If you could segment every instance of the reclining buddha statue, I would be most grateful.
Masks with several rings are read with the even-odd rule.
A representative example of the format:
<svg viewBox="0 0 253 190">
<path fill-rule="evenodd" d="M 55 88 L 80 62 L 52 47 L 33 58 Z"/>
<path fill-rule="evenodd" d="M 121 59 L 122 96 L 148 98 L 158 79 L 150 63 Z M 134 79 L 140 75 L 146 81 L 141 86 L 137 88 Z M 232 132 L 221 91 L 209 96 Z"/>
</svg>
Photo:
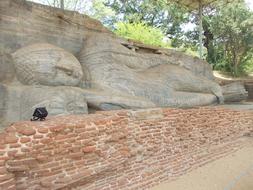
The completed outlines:
<svg viewBox="0 0 253 190">
<path fill-rule="evenodd" d="M 71 16 L 72 13 L 64 12 L 63 17 L 55 16 L 56 10 L 45 15 L 52 20 L 51 33 L 47 32 L 47 23 L 42 18 L 39 29 L 46 33 L 40 33 L 36 27 L 37 19 L 41 19 L 34 10 L 47 11 L 47 8 L 23 2 L 35 9 L 28 9 L 23 4 L 19 6 L 20 15 L 30 10 L 33 16 L 29 17 L 27 22 L 20 20 L 19 27 L 10 28 L 14 25 L 10 24 L 4 26 L 0 25 L 0 34 L 6 37 L 1 39 L 0 48 L 0 127 L 15 121 L 30 119 L 35 108 L 44 106 L 48 109 L 49 115 L 74 114 L 86 114 L 99 110 L 132 109 L 158 107 L 189 107 L 210 105 L 224 102 L 221 88 L 213 79 L 212 70 L 206 61 L 172 50 L 149 46 L 117 37 L 96 21 L 79 15 Z M 69 14 L 74 21 L 82 23 L 73 24 L 61 19 Z M 9 6 L 2 9 L 4 14 L 10 14 L 13 6 Z M 26 30 L 25 26 L 29 23 L 33 23 L 35 30 Z M 10 21 L 7 17 L 3 17 L 7 23 L 19 18 L 15 14 Z M 86 26 L 81 26 L 84 18 Z M 9 27 L 13 33 L 6 32 Z M 9 4 L 0 4 L 3 7 Z M 68 30 L 65 34 L 63 29 Z"/>
<path fill-rule="evenodd" d="M 87 104 L 90 109 L 89 111 L 102 110 L 159 107 L 187 107 L 207 105 L 222 102 L 223 98 L 220 86 L 203 75 L 197 74 L 187 68 L 183 65 L 179 65 L 170 61 L 166 55 L 134 52 L 122 44 L 122 40 L 110 35 L 100 34 L 89 35 L 84 42 L 83 47 L 78 56 L 79 60 L 73 55 L 63 49 L 47 43 L 37 43 L 23 47 L 14 52 L 11 59 L 15 67 L 12 82 L 7 84 L 1 83 L 1 100 L 6 103 L 1 103 L 1 118 L 10 121 L 29 119 L 34 109 L 40 106 L 47 106 L 49 110 L 50 115 L 83 113 L 88 113 Z M 6 62 L 9 66 L 11 61 Z"/>
<path fill-rule="evenodd" d="M 123 94 L 133 98 L 135 97 L 139 97 L 145 100 L 149 103 L 152 102 L 155 106 L 164 107 L 188 107 L 206 105 L 222 102 L 223 98 L 220 86 L 216 83 L 203 75 L 197 74 L 186 68 L 170 61 L 170 59 L 166 56 L 154 54 L 146 53 L 141 54 L 133 51 L 122 45 L 119 39 L 108 35 L 90 35 L 84 43 L 84 49 L 79 53 L 79 58 L 82 68 L 89 71 L 91 88 L 100 89 L 107 93 L 115 93 L 117 95 Z"/>
</svg>

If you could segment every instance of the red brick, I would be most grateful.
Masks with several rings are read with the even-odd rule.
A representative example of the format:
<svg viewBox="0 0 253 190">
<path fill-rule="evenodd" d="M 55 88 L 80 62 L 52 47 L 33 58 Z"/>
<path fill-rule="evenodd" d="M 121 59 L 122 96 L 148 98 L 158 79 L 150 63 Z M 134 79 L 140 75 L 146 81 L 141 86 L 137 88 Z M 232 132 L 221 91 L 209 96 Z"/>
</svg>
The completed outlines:
<svg viewBox="0 0 253 190">
<path fill-rule="evenodd" d="M 6 173 L 7 173 L 7 171 L 5 167 L 0 167 L 0 175 L 2 175 Z"/>
<path fill-rule="evenodd" d="M 5 160 L 0 160 L 0 167 L 5 166 Z"/>
<path fill-rule="evenodd" d="M 16 182 L 15 184 L 15 178 L 11 178 L 13 179 L 10 179 L 0 184 L 0 189 L 7 190 L 16 190 L 16 185 L 15 187 Z"/>
<path fill-rule="evenodd" d="M 21 150 L 21 152 L 25 152 L 24 153 L 32 151 L 28 148 L 22 147 Z"/>
<path fill-rule="evenodd" d="M 43 127 L 41 127 L 36 130 L 40 133 L 44 133 L 42 134 L 48 133 L 48 129 Z"/>
<path fill-rule="evenodd" d="M 21 145 L 17 143 L 13 144 L 10 144 L 9 147 L 12 148 L 17 148 L 21 147 Z"/>
<path fill-rule="evenodd" d="M 0 152 L 0 161 L 2 158 L 2 168 L 9 167 L 11 172 L 15 172 L 17 179 L 17 189 L 28 189 L 26 181 L 29 181 L 29 188 L 36 189 L 55 189 L 59 187 L 63 184 L 71 184 L 75 187 L 82 186 L 86 189 L 105 189 L 109 187 L 112 189 L 123 189 L 127 187 L 134 189 L 142 188 L 146 189 L 154 185 L 157 181 L 175 178 L 193 168 L 202 165 L 229 153 L 231 149 L 235 150 L 238 145 L 229 143 L 230 142 L 236 142 L 236 139 L 252 129 L 253 118 L 237 112 L 226 111 L 210 108 L 200 109 L 188 109 L 186 110 L 174 109 L 163 110 L 161 115 L 160 111 L 154 112 L 146 110 L 142 112 L 143 118 L 131 117 L 130 111 L 124 111 L 123 115 L 120 111 L 108 112 L 103 112 L 103 114 L 83 116 L 68 116 L 52 118 L 42 123 L 38 122 L 38 128 L 36 127 L 38 134 L 34 134 L 33 138 L 41 138 L 43 133 L 48 138 L 34 139 L 29 141 L 23 140 L 24 136 L 20 135 L 20 139 L 19 143 L 26 143 L 27 149 L 23 146 L 19 147 L 14 143 L 3 146 Z M 10 159 L 5 154 L 7 147 L 14 147 L 9 150 L 9 156 L 13 149 L 20 152 Z M 15 134 L 15 130 L 13 129 L 8 132 L 0 134 L 0 138 L 9 135 Z M 36 125 L 37 123 L 22 122 L 16 126 L 27 127 L 27 125 Z M 22 166 L 29 168 L 28 172 L 22 172 Z M 19 156 L 21 150 L 31 150 L 31 152 L 26 152 Z M 145 170 L 143 159 L 147 158 L 144 163 L 149 169 L 147 173 Z M 73 178 L 65 179 L 65 173 Z M 170 175 L 168 175 L 168 167 L 172 168 Z M 220 140 L 215 143 L 220 146 L 214 146 L 215 139 Z M 34 157 L 37 160 L 29 160 Z M 8 160 L 5 165 L 4 160 Z M 14 128 L 20 130 L 20 127 Z M 155 116 L 159 113 L 159 117 Z"/>
<path fill-rule="evenodd" d="M 52 161 L 54 162 L 48 162 L 50 163 L 43 164 L 43 168 L 50 168 L 54 167 L 59 166 L 59 163 L 57 162 Z"/>
<path fill-rule="evenodd" d="M 33 145 L 33 148 L 36 149 L 41 149 L 45 147 L 44 143 L 45 145 L 46 143 L 45 144 L 44 139 L 43 140 L 42 138 L 43 142 L 40 142 L 44 144 L 39 144 Z M 46 140 L 45 140 L 46 142 L 48 141 Z M 50 141 L 49 140 L 49 142 L 50 142 Z"/>
<path fill-rule="evenodd" d="M 53 186 L 52 181 L 53 180 L 48 181 L 50 180 L 42 180 L 40 183 L 42 187 L 49 188 Z"/>
<path fill-rule="evenodd" d="M 93 173 L 89 170 L 81 170 L 83 171 L 78 171 L 77 174 L 76 174 L 70 177 L 75 180 L 77 179 L 81 179 L 79 178 L 83 179 L 83 178 L 91 176 L 91 173 Z"/>
<path fill-rule="evenodd" d="M 96 151 L 96 147 L 92 146 L 88 146 L 86 147 L 85 147 L 81 150 L 85 153 L 90 153 Z"/>
<path fill-rule="evenodd" d="M 82 153 L 71 153 L 71 155 L 70 153 L 68 157 L 72 159 L 77 159 L 77 160 L 82 158 L 84 154 Z"/>
<path fill-rule="evenodd" d="M 0 144 L 0 150 L 2 150 L 6 148 L 6 145 L 2 144 Z M 3 142 L 4 144 L 4 139 Z M 0 136 L 0 138 L 1 138 L 1 137 Z"/>
<path fill-rule="evenodd" d="M 10 160 L 11 159 L 7 156 L 4 156 L 0 157 L 0 167 L 2 163 L 1 162 L 2 160 L 5 164 L 5 162 Z"/>
<path fill-rule="evenodd" d="M 20 140 L 21 143 L 26 143 L 31 141 L 31 138 L 29 137 L 21 137 Z"/>
<path fill-rule="evenodd" d="M 69 136 L 65 135 L 60 134 L 56 136 L 54 140 L 61 140 L 69 138 L 67 137 Z"/>
<path fill-rule="evenodd" d="M 40 162 L 47 162 L 52 160 L 53 159 L 47 156 L 38 155 L 36 158 L 36 160 L 38 160 Z"/>
<path fill-rule="evenodd" d="M 23 160 L 8 160 L 7 163 L 9 166 L 13 166 L 13 167 L 17 166 L 22 165 L 24 164 Z"/>
<path fill-rule="evenodd" d="M 79 133 L 86 132 L 87 131 L 86 128 L 78 128 L 74 130 L 76 131 L 74 132 Z"/>
<path fill-rule="evenodd" d="M 43 138 L 43 135 L 37 134 L 36 133 L 33 137 L 35 138 L 33 139 L 39 139 Z"/>
<path fill-rule="evenodd" d="M 57 179 L 55 183 L 63 183 L 67 184 L 72 182 L 72 181 L 71 177 L 63 177 L 65 178 L 61 178 Z"/>
<path fill-rule="evenodd" d="M 59 132 L 64 130 L 64 127 L 60 125 L 61 126 L 54 126 L 49 128 L 50 131 L 53 132 Z"/>
<path fill-rule="evenodd" d="M 16 131 L 16 129 L 12 126 L 8 127 L 4 130 L 8 133 L 15 133 Z"/>
<path fill-rule="evenodd" d="M 5 138 L 5 142 L 6 144 L 17 143 L 18 142 L 18 138 L 14 135 L 16 134 L 11 134 L 13 133 L 6 135 Z"/>
<path fill-rule="evenodd" d="M 26 158 L 26 155 L 23 153 L 18 153 L 14 156 L 16 160 L 17 159 L 22 159 Z"/>
<path fill-rule="evenodd" d="M 19 133 L 24 135 L 29 136 L 34 135 L 36 133 L 35 129 L 32 128 L 34 127 L 26 126 L 22 126 L 24 127 L 19 127 L 17 130 Z"/>
<path fill-rule="evenodd" d="M 9 157 L 12 157 L 16 155 L 18 151 L 16 150 L 11 150 L 13 151 L 8 151 L 7 153 Z"/>
<path fill-rule="evenodd" d="M 13 167 L 9 167 L 6 169 L 10 172 L 19 172 L 28 171 L 29 169 L 29 167 L 25 165 L 18 165 L 20 166 Z"/>
<path fill-rule="evenodd" d="M 15 177 L 14 176 L 13 174 L 7 174 L 0 176 L 0 184 L 3 182 L 11 179 Z"/>
<path fill-rule="evenodd" d="M 15 184 L 11 186 L 6 189 L 7 190 L 16 190 L 17 188 L 16 189 L 16 184 Z"/>
<path fill-rule="evenodd" d="M 118 184 L 119 186 L 123 186 L 127 184 L 128 182 L 128 180 L 126 179 L 120 179 L 119 181 L 118 179 Z"/>
<path fill-rule="evenodd" d="M 99 126 L 100 125 L 104 125 L 109 121 L 107 120 L 103 119 L 105 120 L 100 120 L 94 121 L 94 124 Z M 93 127 L 91 128 L 95 130 L 95 127 Z"/>
<path fill-rule="evenodd" d="M 47 144 L 51 142 L 52 140 L 49 138 L 44 138 L 39 141 L 43 144 Z"/>
</svg>

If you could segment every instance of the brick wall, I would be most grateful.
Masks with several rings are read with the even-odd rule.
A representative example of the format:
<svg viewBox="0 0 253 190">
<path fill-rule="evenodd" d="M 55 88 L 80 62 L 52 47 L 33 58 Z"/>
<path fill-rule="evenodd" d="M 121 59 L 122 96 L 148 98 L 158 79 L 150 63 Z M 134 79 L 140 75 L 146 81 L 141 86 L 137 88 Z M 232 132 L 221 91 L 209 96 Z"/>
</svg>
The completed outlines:
<svg viewBox="0 0 253 190">
<path fill-rule="evenodd" d="M 184 173 L 236 150 L 242 145 L 240 137 L 253 131 L 253 112 L 241 112 L 212 107 L 192 109 L 158 109 L 131 111 L 119 111 L 103 112 L 91 115 L 71 116 L 50 118 L 43 122 L 19 122 L 7 128 L 0 136 L 0 189 L 22 189 L 26 190 L 35 189 L 68 189 L 72 188 L 93 190 L 126 189 L 146 189 L 163 181 L 173 179 Z"/>
</svg>

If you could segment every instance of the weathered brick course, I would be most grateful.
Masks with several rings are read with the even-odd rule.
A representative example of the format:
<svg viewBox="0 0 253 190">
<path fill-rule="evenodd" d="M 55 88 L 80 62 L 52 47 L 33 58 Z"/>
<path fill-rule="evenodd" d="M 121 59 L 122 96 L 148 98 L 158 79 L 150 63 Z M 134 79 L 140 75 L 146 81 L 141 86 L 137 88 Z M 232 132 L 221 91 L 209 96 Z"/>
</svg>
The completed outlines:
<svg viewBox="0 0 253 190">
<path fill-rule="evenodd" d="M 186 109 L 155 109 L 131 111 L 118 111 L 102 112 L 90 115 L 52 117 L 42 122 L 21 122 L 14 124 L 1 133 L 0 160 L 0 189 L 22 189 L 20 190 L 71 188 L 92 190 L 145 189 L 167 180 L 172 180 L 189 171 L 221 157 L 236 150 L 243 145 L 242 136 L 253 134 L 253 112 L 242 112 L 213 107 Z"/>
</svg>

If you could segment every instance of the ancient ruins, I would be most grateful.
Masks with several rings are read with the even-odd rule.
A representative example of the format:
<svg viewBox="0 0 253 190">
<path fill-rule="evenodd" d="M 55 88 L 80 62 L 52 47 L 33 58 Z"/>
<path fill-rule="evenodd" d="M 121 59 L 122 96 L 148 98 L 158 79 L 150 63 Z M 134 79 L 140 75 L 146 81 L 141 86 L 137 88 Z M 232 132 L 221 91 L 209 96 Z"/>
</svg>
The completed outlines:
<svg viewBox="0 0 253 190">
<path fill-rule="evenodd" d="M 64 11 L 22 1 L 5 0 L 1 2 L 1 21 L 0 26 L 1 38 L 1 61 L 0 70 L 1 74 L 0 83 L 1 87 L 0 98 L 0 122 L 2 126 L 14 121 L 30 119 L 34 109 L 40 106 L 46 106 L 50 115 L 85 113 L 101 110 L 108 110 L 136 108 L 169 107 L 191 107 L 222 103 L 224 99 L 221 88 L 213 79 L 212 70 L 206 62 L 173 50 L 152 47 L 141 44 L 117 37 L 95 20 L 75 12 Z"/>
<path fill-rule="evenodd" d="M 165 180 L 172 179 L 206 163 L 232 152 L 243 146 L 243 136 L 252 134 L 253 117 L 252 112 L 243 112 L 214 107 L 198 107 L 203 106 L 221 104 L 225 101 L 237 101 L 247 98 L 247 93 L 241 84 L 230 84 L 222 88 L 214 79 L 210 65 L 205 61 L 174 50 L 150 46 L 118 37 L 107 29 L 98 21 L 76 12 L 66 11 L 20 0 L 0 0 L 0 129 L 4 131 L 0 133 L 0 189 L 22 189 L 26 190 L 45 189 L 86 189 L 90 190 L 147 189 Z M 22 121 L 30 119 L 35 108 L 43 106 L 47 108 L 50 116 L 59 115 L 42 122 Z"/>
</svg>

